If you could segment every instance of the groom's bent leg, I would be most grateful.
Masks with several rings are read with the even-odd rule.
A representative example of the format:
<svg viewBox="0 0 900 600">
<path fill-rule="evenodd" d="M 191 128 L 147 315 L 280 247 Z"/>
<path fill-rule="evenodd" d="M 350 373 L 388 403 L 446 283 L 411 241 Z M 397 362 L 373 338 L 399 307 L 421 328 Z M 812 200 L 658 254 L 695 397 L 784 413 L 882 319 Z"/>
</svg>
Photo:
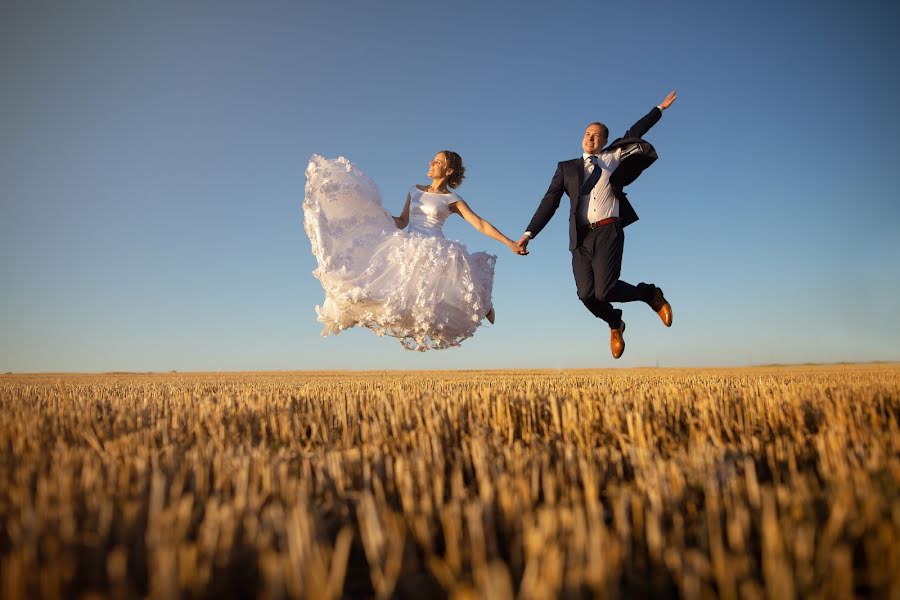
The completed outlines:
<svg viewBox="0 0 900 600">
<path fill-rule="evenodd" d="M 595 304 L 594 293 L 594 283 L 593 272 L 591 266 L 591 253 L 589 248 L 580 245 L 572 251 L 572 265 L 578 298 L 580 299 L 592 314 L 599 317 Z"/>
<path fill-rule="evenodd" d="M 595 284 L 595 298 L 601 302 L 626 302 L 639 301 L 650 302 L 653 298 L 654 286 L 642 283 L 636 286 L 619 279 L 624 247 L 624 230 L 619 224 L 612 224 L 603 228 L 603 235 L 595 239 L 593 269 Z"/>
<path fill-rule="evenodd" d="M 572 262 L 578 297 L 593 315 L 603 320 L 612 328 L 616 328 L 620 326 L 621 311 L 614 309 L 609 302 L 598 299 L 596 293 L 596 282 L 593 263 L 595 259 L 594 250 L 594 243 L 597 231 L 593 231 L 588 233 L 575 250 L 572 251 Z"/>
<path fill-rule="evenodd" d="M 610 224 L 596 230 L 597 235 L 592 238 L 592 261 L 591 265 L 594 282 L 594 295 L 597 302 L 623 301 L 619 298 L 629 295 L 630 284 L 619 281 L 623 249 L 624 238 L 618 224 Z"/>
</svg>

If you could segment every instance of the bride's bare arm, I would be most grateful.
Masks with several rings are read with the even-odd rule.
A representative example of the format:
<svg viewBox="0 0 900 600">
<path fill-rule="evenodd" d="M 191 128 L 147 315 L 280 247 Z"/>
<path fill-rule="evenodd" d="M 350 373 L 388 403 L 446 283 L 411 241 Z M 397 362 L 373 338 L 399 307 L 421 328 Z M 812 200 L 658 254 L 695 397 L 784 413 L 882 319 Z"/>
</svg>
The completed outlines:
<svg viewBox="0 0 900 600">
<path fill-rule="evenodd" d="M 464 200 L 461 199 L 449 205 L 450 210 L 460 215 L 471 225 L 480 232 L 502 243 L 508 247 L 514 252 L 518 253 L 520 249 L 519 245 L 496 229 L 490 222 L 478 216 L 468 205 Z"/>
<path fill-rule="evenodd" d="M 400 216 L 398 217 L 393 217 L 393 218 L 398 229 L 402 229 L 406 227 L 409 221 L 409 215 L 411 196 L 408 192 L 406 199 L 405 205 Z"/>
</svg>

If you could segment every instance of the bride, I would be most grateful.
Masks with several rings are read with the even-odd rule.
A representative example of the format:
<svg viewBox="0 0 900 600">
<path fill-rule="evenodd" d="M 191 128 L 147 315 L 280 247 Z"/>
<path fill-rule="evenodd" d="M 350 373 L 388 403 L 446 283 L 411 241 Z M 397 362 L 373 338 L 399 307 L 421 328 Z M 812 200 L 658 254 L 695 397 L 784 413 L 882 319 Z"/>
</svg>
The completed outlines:
<svg viewBox="0 0 900 600">
<path fill-rule="evenodd" d="M 457 214 L 482 233 L 506 245 L 512 252 L 521 253 L 525 250 L 479 216 L 452 190 L 462 184 L 465 170 L 460 155 L 446 150 L 439 152 L 429 164 L 430 186 L 416 185 L 410 188 L 400 217 L 393 217 L 383 208 L 377 186 L 355 165 L 342 157 L 332 160 L 314 154 L 309 163 L 303 208 L 305 225 L 319 267 L 313 272 L 326 291 L 323 306 L 317 306 L 318 320 L 324 324 L 323 337 L 357 325 L 398 338 L 406 349 L 423 351 L 453 347 L 472 336 L 484 317 L 493 324 L 495 315 L 491 299 L 496 256 L 482 252 L 468 253 L 463 243 L 445 238 L 442 229 L 450 214 Z"/>
</svg>

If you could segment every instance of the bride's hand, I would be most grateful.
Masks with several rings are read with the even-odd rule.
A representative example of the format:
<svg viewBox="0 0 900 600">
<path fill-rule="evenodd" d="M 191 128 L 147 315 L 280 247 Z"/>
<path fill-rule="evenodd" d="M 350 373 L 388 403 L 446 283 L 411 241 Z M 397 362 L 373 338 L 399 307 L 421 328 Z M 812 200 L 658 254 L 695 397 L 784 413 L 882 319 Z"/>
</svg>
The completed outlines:
<svg viewBox="0 0 900 600">
<path fill-rule="evenodd" d="M 512 252 L 518 255 L 523 255 L 528 254 L 525 248 L 522 244 L 518 242 L 514 242 L 510 241 L 508 245 Z"/>
<path fill-rule="evenodd" d="M 530 238 L 527 236 L 523 236 L 517 243 L 516 241 L 513 251 L 520 255 L 527 255 L 528 253 L 527 248 L 528 242 Z"/>
</svg>

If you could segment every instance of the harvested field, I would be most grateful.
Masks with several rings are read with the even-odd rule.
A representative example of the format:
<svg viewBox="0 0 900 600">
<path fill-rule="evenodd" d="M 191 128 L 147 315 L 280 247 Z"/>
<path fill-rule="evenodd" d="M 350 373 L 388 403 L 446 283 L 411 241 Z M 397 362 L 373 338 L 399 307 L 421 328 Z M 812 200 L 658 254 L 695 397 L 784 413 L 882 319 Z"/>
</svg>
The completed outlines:
<svg viewBox="0 0 900 600">
<path fill-rule="evenodd" d="M 900 364 L 720 369 L 641 369 L 562 371 L 36 375 L 0 375 L 0 595 L 4 598 L 357 598 L 565 598 L 667 596 L 689 598 L 898 598 L 900 581 Z"/>
</svg>

